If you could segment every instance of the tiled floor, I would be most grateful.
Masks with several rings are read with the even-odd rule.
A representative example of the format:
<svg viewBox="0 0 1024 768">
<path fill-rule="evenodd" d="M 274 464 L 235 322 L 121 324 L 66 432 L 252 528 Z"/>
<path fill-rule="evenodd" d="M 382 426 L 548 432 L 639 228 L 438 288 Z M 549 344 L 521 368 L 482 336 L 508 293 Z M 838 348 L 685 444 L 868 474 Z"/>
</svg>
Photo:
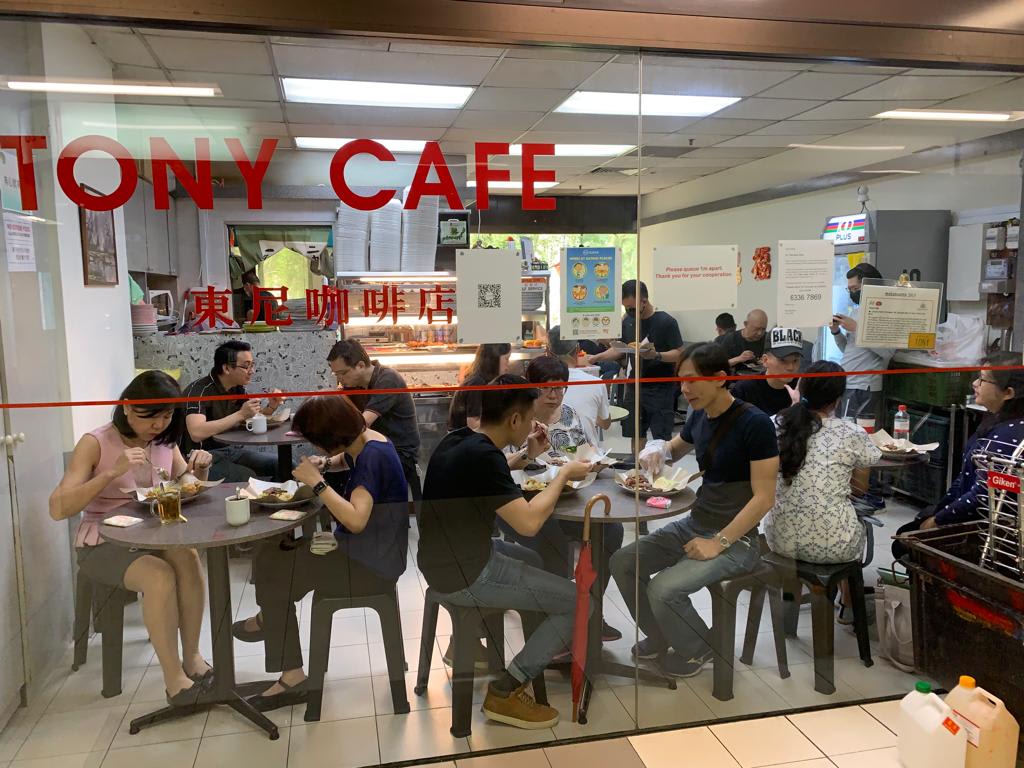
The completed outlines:
<svg viewBox="0 0 1024 768">
<path fill-rule="evenodd" d="M 163 705 L 163 683 L 136 604 L 126 612 L 123 695 L 102 699 L 99 637 L 92 640 L 88 665 L 70 674 L 70 657 L 32 705 L 17 712 L 0 737 L 0 768 L 104 768 L 150 764 L 178 768 L 213 768 L 221 765 L 268 768 L 302 764 L 303 768 L 362 766 L 383 762 L 426 760 L 477 751 L 550 743 L 556 740 L 702 722 L 823 705 L 836 705 L 905 692 L 915 680 L 880 659 L 869 670 L 860 663 L 852 631 L 836 626 L 836 694 L 825 697 L 813 691 L 809 612 L 801 613 L 798 638 L 787 640 L 792 677 L 781 681 L 775 666 L 772 636 L 766 610 L 752 667 L 736 666 L 734 699 L 725 703 L 712 697 L 710 669 L 670 690 L 647 684 L 634 688 L 632 679 L 598 679 L 588 726 L 569 723 L 570 691 L 568 680 L 548 672 L 548 695 L 565 719 L 553 729 L 525 731 L 490 723 L 475 711 L 472 736 L 458 740 L 449 734 L 451 695 L 448 670 L 441 659 L 451 628 L 442 610 L 428 689 L 422 698 L 413 694 L 425 586 L 415 568 L 416 531 L 411 534 L 409 568 L 399 581 L 403 631 L 410 668 L 406 681 L 412 713 L 395 716 L 392 711 L 379 624 L 374 613 L 358 610 L 336 613 L 321 722 L 305 723 L 303 707 L 271 713 L 282 734 L 276 743 L 225 707 L 129 735 L 128 722 L 136 715 Z M 879 704 L 631 737 L 627 739 L 547 747 L 539 750 L 459 760 L 458 766 L 565 767 L 616 763 L 626 766 L 676 766 L 683 754 L 702 768 L 794 764 L 806 768 L 881 768 L 893 764 L 892 705 Z M 635 630 L 614 587 L 606 599 L 606 618 L 625 633 L 623 640 L 605 645 L 606 653 L 628 663 Z M 239 619 L 256 612 L 248 560 L 232 560 L 232 606 Z M 261 645 L 235 642 L 236 668 L 239 681 L 266 679 Z M 888 536 L 913 510 L 891 502 L 877 534 L 877 564 L 889 563 Z M 506 620 L 508 653 L 513 654 L 522 644 L 521 628 L 512 613 Z M 309 598 L 300 605 L 300 627 L 303 638 L 309 638 Z M 705 591 L 694 598 L 697 609 L 710 621 L 710 601 Z M 482 699 L 486 679 L 477 684 L 477 699 Z M 210 637 L 203 634 L 204 653 L 210 654 Z M 745 605 L 740 607 L 738 625 L 742 628 Z"/>
</svg>

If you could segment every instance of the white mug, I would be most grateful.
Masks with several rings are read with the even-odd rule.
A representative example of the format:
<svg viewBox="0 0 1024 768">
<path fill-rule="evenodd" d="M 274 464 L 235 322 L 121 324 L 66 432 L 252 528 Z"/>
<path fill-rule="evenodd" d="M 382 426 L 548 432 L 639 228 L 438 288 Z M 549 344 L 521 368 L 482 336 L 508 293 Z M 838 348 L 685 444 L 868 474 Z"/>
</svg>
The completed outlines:
<svg viewBox="0 0 1024 768">
<path fill-rule="evenodd" d="M 250 520 L 250 506 L 249 499 L 243 497 L 233 496 L 227 498 L 225 503 L 226 507 L 226 520 L 229 525 L 234 526 L 239 526 L 244 525 Z"/>
<path fill-rule="evenodd" d="M 259 413 L 246 421 L 246 429 L 255 434 L 263 434 L 267 432 L 267 417 L 261 413 Z"/>
</svg>

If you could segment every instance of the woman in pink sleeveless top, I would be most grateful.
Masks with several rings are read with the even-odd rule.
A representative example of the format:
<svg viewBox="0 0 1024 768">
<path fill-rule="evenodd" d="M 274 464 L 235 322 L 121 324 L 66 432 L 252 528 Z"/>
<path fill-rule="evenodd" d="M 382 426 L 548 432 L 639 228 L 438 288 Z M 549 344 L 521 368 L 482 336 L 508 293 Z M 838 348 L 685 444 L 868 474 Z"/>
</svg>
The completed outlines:
<svg viewBox="0 0 1024 768">
<path fill-rule="evenodd" d="M 198 553 L 192 549 L 178 549 L 158 552 L 128 549 L 104 542 L 99 535 L 99 525 L 135 498 L 131 489 L 150 486 L 188 471 L 205 480 L 213 457 L 203 450 L 193 451 L 186 461 L 177 445 L 185 425 L 182 404 L 117 405 L 111 422 L 83 436 L 74 449 L 68 469 L 49 500 L 51 518 L 60 521 L 84 512 L 75 542 L 79 571 L 95 582 L 143 593 L 143 619 L 163 672 L 168 701 L 174 706 L 194 704 L 212 682 L 212 669 L 199 652 L 199 640 L 204 612 L 204 577 Z M 138 375 L 120 395 L 121 401 L 180 398 L 182 393 L 175 379 L 156 370 Z M 182 652 L 179 656 L 178 636 L 180 632 Z"/>
</svg>

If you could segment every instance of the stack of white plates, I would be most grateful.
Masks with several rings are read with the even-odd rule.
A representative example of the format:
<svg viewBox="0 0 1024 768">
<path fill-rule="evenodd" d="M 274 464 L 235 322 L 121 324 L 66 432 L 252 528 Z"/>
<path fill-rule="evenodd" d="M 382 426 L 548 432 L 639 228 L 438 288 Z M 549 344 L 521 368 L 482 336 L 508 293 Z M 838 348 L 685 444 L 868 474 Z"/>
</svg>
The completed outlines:
<svg viewBox="0 0 1024 768">
<path fill-rule="evenodd" d="M 369 212 L 357 210 L 343 204 L 337 209 L 338 216 L 334 229 L 334 258 L 336 271 L 357 272 L 367 271 L 367 261 L 370 217 Z"/>
<path fill-rule="evenodd" d="M 402 268 L 400 259 L 402 246 L 402 234 L 403 218 L 402 203 L 392 198 L 387 204 L 371 213 L 370 218 L 370 271 L 398 272 Z"/>
<path fill-rule="evenodd" d="M 134 304 L 130 306 L 133 334 L 139 336 L 156 334 L 158 331 L 156 306 L 149 304 Z"/>
<path fill-rule="evenodd" d="M 401 271 L 426 272 L 434 271 L 438 238 L 438 220 L 441 198 L 434 196 L 420 198 L 417 209 L 402 211 L 402 232 Z M 408 187 L 404 194 L 408 195 Z"/>
</svg>

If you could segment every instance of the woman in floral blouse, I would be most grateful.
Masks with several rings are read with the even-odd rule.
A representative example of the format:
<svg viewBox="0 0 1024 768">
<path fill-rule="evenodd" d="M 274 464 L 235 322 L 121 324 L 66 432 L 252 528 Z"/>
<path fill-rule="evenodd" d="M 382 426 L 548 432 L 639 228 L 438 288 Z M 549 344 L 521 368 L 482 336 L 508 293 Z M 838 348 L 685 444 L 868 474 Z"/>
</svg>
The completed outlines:
<svg viewBox="0 0 1024 768">
<path fill-rule="evenodd" d="M 853 423 L 835 417 L 834 413 L 845 387 L 845 376 L 837 375 L 801 379 L 799 387 L 802 401 L 776 415 L 780 457 L 780 475 L 777 486 L 775 505 L 766 519 L 766 537 L 772 550 L 782 555 L 813 563 L 841 563 L 859 559 L 864 551 L 865 533 L 850 500 L 851 488 L 867 489 L 869 467 L 882 456 L 862 428 Z M 843 373 L 843 368 L 835 363 L 818 361 L 806 373 Z"/>
</svg>

